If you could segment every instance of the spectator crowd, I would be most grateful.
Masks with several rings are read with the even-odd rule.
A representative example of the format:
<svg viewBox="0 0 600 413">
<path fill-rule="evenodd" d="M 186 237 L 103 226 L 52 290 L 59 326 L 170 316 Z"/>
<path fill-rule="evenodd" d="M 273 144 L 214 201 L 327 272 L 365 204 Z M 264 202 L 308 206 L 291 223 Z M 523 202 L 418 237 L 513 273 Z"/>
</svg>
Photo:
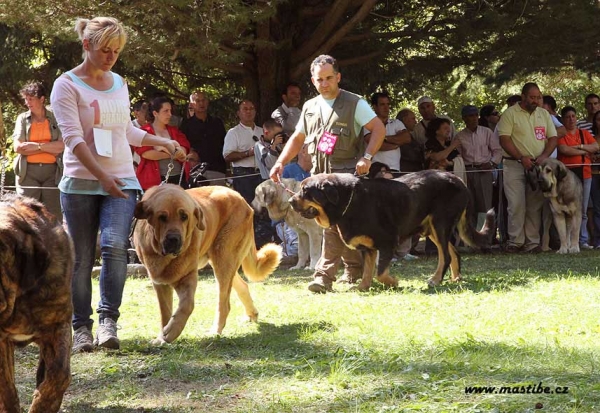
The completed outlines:
<svg viewBox="0 0 600 413">
<path fill-rule="evenodd" d="M 256 102 L 242 98 L 235 109 L 239 122 L 227 130 L 223 121 L 211 113 L 209 96 L 202 90 L 191 91 L 182 116 L 178 116 L 174 101 L 164 93 L 134 102 L 122 130 L 128 136 L 132 166 L 137 182 L 127 181 L 124 187 L 135 192 L 139 185 L 142 191 L 166 181 L 187 188 L 191 181 L 190 172 L 196 165 L 203 165 L 204 184 L 230 186 L 251 204 L 257 186 L 265 180 L 292 177 L 301 180 L 314 173 L 331 172 L 357 173 L 370 179 L 391 178 L 426 169 L 436 169 L 453 173 L 463 179 L 473 197 L 473 223 L 481 227 L 490 208 L 497 210 L 497 243 L 508 253 L 536 253 L 556 246 L 548 204 L 540 190 L 527 184 L 526 173 L 548 157 L 556 157 L 576 173 L 583 185 L 580 249 L 600 249 L 600 169 L 597 165 L 600 134 L 600 98 L 593 92 L 584 97 L 586 113 L 579 115 L 572 105 L 564 105 L 559 112 L 555 98 L 544 94 L 535 83 L 525 83 L 520 94 L 508 97 L 504 104 L 490 103 L 479 108 L 466 101 L 460 113 L 465 127 L 458 131 L 451 117 L 439 112 L 432 97 L 422 96 L 416 101 L 417 113 L 407 107 L 392 115 L 393 97 L 385 91 L 375 93 L 367 99 L 339 88 L 341 74 L 334 57 L 324 55 L 316 58 L 310 66 L 311 80 L 318 94 L 303 104 L 303 91 L 299 83 L 289 81 L 281 91 L 281 102 L 261 125 L 257 124 Z M 96 100 L 86 76 L 97 75 L 103 80 L 96 85 L 116 93 L 127 84 L 119 76 L 100 67 L 95 54 L 109 55 L 112 50 L 90 49 L 92 40 L 82 28 L 80 35 L 86 56 L 83 64 L 55 83 L 53 94 L 59 108 L 49 106 L 46 88 L 40 82 L 31 82 L 20 90 L 28 110 L 17 117 L 13 140 L 17 158 L 15 164 L 17 192 L 40 199 L 60 220 L 66 215 L 65 206 L 73 199 L 72 194 L 122 194 L 104 182 L 97 186 L 86 186 L 85 179 L 98 176 L 88 154 L 73 152 L 82 129 L 93 128 L 96 162 L 102 167 L 109 164 L 103 157 L 103 138 L 95 119 L 85 120 L 82 126 L 77 124 L 65 102 L 88 93 L 100 112 L 108 109 Z M 361 277 L 362 265 L 360 253 L 347 249 L 334 229 L 325 229 L 323 254 L 309 289 L 314 292 L 329 291 L 339 265 L 344 264 L 344 280 L 352 282 Z M 256 246 L 277 240 L 276 223 L 257 213 L 255 218 Z M 417 236 L 401 242 L 396 251 L 397 260 L 414 261 L 421 252 Z M 435 253 L 435 245 L 425 242 L 424 253 Z M 124 45 L 124 35 L 114 39 L 114 47 Z M 74 163 L 75 157 L 83 164 L 86 171 Z M 62 176 L 65 169 L 78 176 Z M 129 166 L 120 165 L 115 171 L 125 171 Z M 83 318 L 78 326 L 90 325 Z M 63 166 L 63 151 L 68 165 Z M 118 98 L 127 99 L 124 91 Z"/>
</svg>

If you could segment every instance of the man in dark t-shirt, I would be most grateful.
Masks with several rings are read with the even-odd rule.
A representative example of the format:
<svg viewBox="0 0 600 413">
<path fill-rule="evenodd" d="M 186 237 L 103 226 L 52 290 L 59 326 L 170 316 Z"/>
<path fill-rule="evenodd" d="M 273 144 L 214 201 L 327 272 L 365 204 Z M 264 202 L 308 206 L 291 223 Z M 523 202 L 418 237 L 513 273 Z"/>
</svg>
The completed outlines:
<svg viewBox="0 0 600 413">
<path fill-rule="evenodd" d="M 225 135 L 226 131 L 223 123 L 221 119 L 208 115 L 209 100 L 203 92 L 197 91 L 190 96 L 190 106 L 194 108 L 194 116 L 184 120 L 181 126 L 181 130 L 186 136 L 191 145 L 190 160 L 195 163 L 205 162 L 209 164 L 203 175 L 214 185 L 225 185 L 226 163 L 222 156 Z"/>
</svg>

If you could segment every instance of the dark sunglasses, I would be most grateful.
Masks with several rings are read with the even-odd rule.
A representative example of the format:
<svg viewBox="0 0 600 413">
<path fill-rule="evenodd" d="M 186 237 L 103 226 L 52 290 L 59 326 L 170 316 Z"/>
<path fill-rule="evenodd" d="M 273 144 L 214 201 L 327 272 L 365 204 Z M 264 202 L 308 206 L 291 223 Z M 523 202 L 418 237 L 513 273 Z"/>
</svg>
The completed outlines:
<svg viewBox="0 0 600 413">
<path fill-rule="evenodd" d="M 499 116 L 499 112 L 497 111 L 495 111 L 491 113 L 490 116 Z"/>
</svg>

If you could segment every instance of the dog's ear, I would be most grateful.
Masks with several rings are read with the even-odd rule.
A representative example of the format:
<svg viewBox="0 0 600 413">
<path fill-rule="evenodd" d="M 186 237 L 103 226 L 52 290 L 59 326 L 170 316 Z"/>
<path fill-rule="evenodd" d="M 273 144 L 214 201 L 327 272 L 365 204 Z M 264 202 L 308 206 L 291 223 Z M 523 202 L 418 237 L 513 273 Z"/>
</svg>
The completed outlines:
<svg viewBox="0 0 600 413">
<path fill-rule="evenodd" d="M 136 204 L 136 206 L 134 210 L 134 217 L 141 220 L 147 219 L 151 217 L 152 215 L 152 211 L 149 207 L 145 201 L 141 201 Z"/>
<path fill-rule="evenodd" d="M 325 181 L 323 185 L 322 184 L 322 189 L 327 199 L 331 204 L 336 205 L 339 203 L 339 194 L 337 188 L 331 182 Z"/>
<path fill-rule="evenodd" d="M 2 245 L 2 250 L 8 250 L 13 249 L 12 253 L 14 254 L 15 266 L 20 275 L 19 278 L 19 286 L 23 291 L 27 291 L 35 287 L 37 280 L 45 275 L 50 263 L 50 254 L 46 246 L 38 235 L 30 232 L 32 229 L 24 226 L 20 229 L 26 234 L 21 240 L 13 239 L 14 243 L 10 246 L 6 245 Z"/>
<path fill-rule="evenodd" d="M 562 179 L 566 178 L 567 174 L 567 170 L 566 166 L 562 163 L 560 163 L 556 165 L 555 175 L 557 180 L 557 181 L 561 181 Z"/>
<path fill-rule="evenodd" d="M 265 206 L 267 206 L 273 203 L 277 198 L 278 192 L 282 192 L 283 188 L 278 185 L 273 185 L 275 186 L 265 186 L 263 190 L 263 201 Z"/>
<path fill-rule="evenodd" d="M 203 222 L 203 213 L 201 209 L 197 206 L 194 210 L 194 215 L 197 221 L 197 223 L 196 225 L 199 230 L 204 231 L 206 228 Z"/>
</svg>

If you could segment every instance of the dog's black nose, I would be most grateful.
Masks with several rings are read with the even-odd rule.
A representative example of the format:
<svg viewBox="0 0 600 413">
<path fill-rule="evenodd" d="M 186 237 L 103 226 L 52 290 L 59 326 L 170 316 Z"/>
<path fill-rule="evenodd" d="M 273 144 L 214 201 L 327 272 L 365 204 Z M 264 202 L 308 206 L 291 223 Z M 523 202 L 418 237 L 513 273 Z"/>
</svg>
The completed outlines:
<svg viewBox="0 0 600 413">
<path fill-rule="evenodd" d="M 296 210 L 298 209 L 298 199 L 296 195 L 295 195 L 288 199 L 290 200 L 288 201 L 293 209 Z"/>
<path fill-rule="evenodd" d="M 172 254 L 176 255 L 180 252 L 182 245 L 182 241 L 181 234 L 177 233 L 168 233 L 165 237 L 163 244 L 163 254 L 165 255 Z"/>
</svg>

